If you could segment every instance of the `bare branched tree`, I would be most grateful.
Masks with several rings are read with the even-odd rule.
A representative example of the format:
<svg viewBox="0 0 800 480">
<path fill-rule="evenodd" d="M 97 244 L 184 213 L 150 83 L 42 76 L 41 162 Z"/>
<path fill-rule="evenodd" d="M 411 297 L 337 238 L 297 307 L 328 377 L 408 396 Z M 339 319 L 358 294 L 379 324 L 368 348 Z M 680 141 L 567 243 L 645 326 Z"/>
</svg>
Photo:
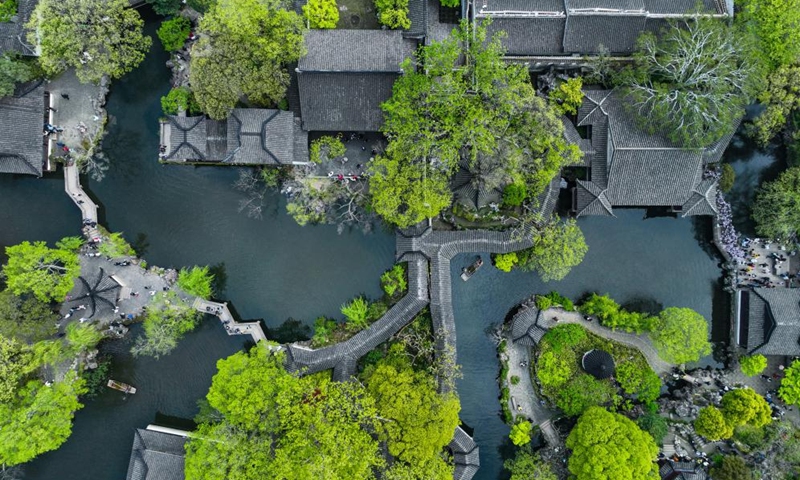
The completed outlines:
<svg viewBox="0 0 800 480">
<path fill-rule="evenodd" d="M 264 203 L 264 199 L 267 189 L 258 170 L 254 169 L 241 169 L 239 172 L 239 177 L 234 183 L 234 188 L 246 196 L 239 201 L 238 213 L 246 212 L 247 218 L 261 219 Z"/>
</svg>

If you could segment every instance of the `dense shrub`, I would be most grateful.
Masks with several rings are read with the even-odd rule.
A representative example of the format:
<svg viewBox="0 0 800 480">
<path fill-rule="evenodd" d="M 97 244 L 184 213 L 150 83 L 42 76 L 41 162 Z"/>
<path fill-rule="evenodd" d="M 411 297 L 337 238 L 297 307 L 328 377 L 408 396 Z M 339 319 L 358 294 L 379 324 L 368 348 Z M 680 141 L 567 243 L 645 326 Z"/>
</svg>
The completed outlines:
<svg viewBox="0 0 800 480">
<path fill-rule="evenodd" d="M 350 302 L 341 306 L 341 313 L 346 317 L 348 328 L 352 330 L 360 330 L 366 328 L 368 325 L 368 315 L 369 303 L 364 297 L 356 297 Z"/>
<path fill-rule="evenodd" d="M 211 286 L 215 276 L 209 272 L 209 266 L 199 267 L 195 266 L 190 269 L 182 268 L 179 273 L 177 282 L 179 287 L 187 293 L 191 295 L 206 299 L 211 298 L 213 292 Z"/>
<path fill-rule="evenodd" d="M 504 272 L 510 272 L 513 268 L 518 262 L 518 257 L 516 252 L 511 252 L 504 254 L 498 254 L 494 255 L 494 263 L 496 268 Z"/>
<path fill-rule="evenodd" d="M 503 195 L 503 204 L 509 207 L 515 207 L 521 205 L 527 197 L 527 188 L 525 184 L 521 182 L 516 182 L 508 185 L 504 188 Z"/>
<path fill-rule="evenodd" d="M 654 412 L 647 412 L 637 419 L 637 423 L 640 428 L 648 432 L 659 446 L 663 444 L 663 439 L 666 435 L 668 431 L 668 426 L 665 418 Z"/>
<path fill-rule="evenodd" d="M 165 50 L 170 51 L 176 51 L 182 48 L 190 35 L 191 29 L 191 22 L 185 17 L 178 16 L 164 21 L 158 29 L 157 34 Z"/>
<path fill-rule="evenodd" d="M 375 0 L 375 4 L 378 14 L 380 23 L 391 29 L 407 29 L 411 27 L 411 22 L 408 16 L 408 0 Z"/>
<path fill-rule="evenodd" d="M 192 92 L 185 87 L 172 88 L 166 96 L 161 97 L 162 112 L 166 115 L 174 115 L 178 114 L 180 110 L 186 111 L 190 115 L 196 115 L 201 113 L 200 106 L 196 101 Z"/>
<path fill-rule="evenodd" d="M 566 415 L 573 416 L 577 416 L 581 414 L 590 407 L 604 405 L 612 401 L 615 395 L 615 388 L 606 381 L 599 381 L 590 375 L 582 372 L 567 384 L 560 388 L 556 395 L 556 405 L 563 410 Z"/>
<path fill-rule="evenodd" d="M 384 291 L 389 297 L 393 297 L 397 294 L 402 294 L 407 290 L 406 271 L 402 264 L 396 264 L 390 269 L 383 273 L 380 278 L 381 285 Z"/>
<path fill-rule="evenodd" d="M 335 137 L 331 136 L 323 136 L 312 141 L 309 149 L 310 161 L 314 163 L 321 163 L 325 161 L 330 160 L 343 156 L 346 152 L 346 148 L 341 139 L 341 134 Z"/>
<path fill-rule="evenodd" d="M 730 164 L 724 163 L 721 167 L 721 174 L 718 185 L 720 190 L 726 193 L 730 191 L 733 187 L 735 180 L 735 172 L 733 168 Z"/>
<path fill-rule="evenodd" d="M 572 301 L 568 298 L 562 295 L 555 291 L 551 291 L 551 292 L 544 296 L 537 296 L 537 308 L 544 309 L 548 308 L 551 306 L 559 306 L 567 311 L 575 311 L 575 307 Z M 549 303 L 549 307 L 539 307 L 539 298 L 545 298 L 550 301 L 541 303 L 544 305 Z"/>
<path fill-rule="evenodd" d="M 640 365 L 633 362 L 624 362 L 616 366 L 616 378 L 624 392 L 631 395 L 636 395 L 639 401 L 643 403 L 647 403 L 655 401 L 660 395 L 661 385 L 661 381 L 657 374 L 647 365 Z"/>
<path fill-rule="evenodd" d="M 314 333 L 312 337 L 312 346 L 317 347 L 324 346 L 330 342 L 332 333 L 336 330 L 338 323 L 334 320 L 323 316 L 317 318 L 314 323 Z"/>
<path fill-rule="evenodd" d="M 740 366 L 742 373 L 751 377 L 761 373 L 767 368 L 767 360 L 765 356 L 758 354 L 750 356 L 744 356 L 740 358 Z"/>
<path fill-rule="evenodd" d="M 554 352 L 560 352 L 563 350 L 568 349 L 586 340 L 587 336 L 586 330 L 581 325 L 575 324 L 562 324 L 548 330 L 542 338 L 542 342 L 546 342 Z"/>
<path fill-rule="evenodd" d="M 602 325 L 612 329 L 621 329 L 630 332 L 640 333 L 651 331 L 655 324 L 656 319 L 640 312 L 630 312 L 624 309 L 607 295 L 599 295 L 593 294 L 579 307 L 580 311 L 588 315 L 594 315 L 598 317 Z"/>
<path fill-rule="evenodd" d="M 510 439 L 515 446 L 523 446 L 529 444 L 531 440 L 532 425 L 529 421 L 521 420 L 515 423 L 512 427 L 509 436 Z"/>
<path fill-rule="evenodd" d="M 336 28 L 339 18 L 339 11 L 335 0 L 309 0 L 307 4 L 303 5 L 302 10 L 305 17 L 308 20 L 310 28 L 321 29 L 331 29 Z"/>
<path fill-rule="evenodd" d="M 18 6 L 17 0 L 4 0 L 0 2 L 0 22 L 8 22 L 13 16 L 17 14 L 17 10 Z"/>
<path fill-rule="evenodd" d="M 550 388 L 556 388 L 567 382 L 576 370 L 576 366 L 573 360 L 570 356 L 562 355 L 558 355 L 552 351 L 548 351 L 541 354 L 538 359 L 536 369 L 537 376 L 543 387 Z"/>
<path fill-rule="evenodd" d="M 694 428 L 698 434 L 712 441 L 720 440 L 730 438 L 733 433 L 732 427 L 728 423 L 720 410 L 713 406 L 708 406 L 701 409 L 697 417 L 694 422 Z"/>
</svg>

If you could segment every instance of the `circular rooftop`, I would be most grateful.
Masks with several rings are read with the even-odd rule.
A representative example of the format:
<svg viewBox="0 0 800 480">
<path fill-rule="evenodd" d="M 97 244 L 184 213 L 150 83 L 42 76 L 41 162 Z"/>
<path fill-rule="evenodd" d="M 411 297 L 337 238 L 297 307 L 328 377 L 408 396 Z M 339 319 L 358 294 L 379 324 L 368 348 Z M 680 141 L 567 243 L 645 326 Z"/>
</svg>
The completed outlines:
<svg viewBox="0 0 800 480">
<path fill-rule="evenodd" d="M 585 371 L 598 379 L 605 379 L 610 377 L 614 374 L 615 366 L 613 358 L 609 353 L 602 350 L 594 349 L 585 353 L 582 358 L 582 366 Z"/>
</svg>

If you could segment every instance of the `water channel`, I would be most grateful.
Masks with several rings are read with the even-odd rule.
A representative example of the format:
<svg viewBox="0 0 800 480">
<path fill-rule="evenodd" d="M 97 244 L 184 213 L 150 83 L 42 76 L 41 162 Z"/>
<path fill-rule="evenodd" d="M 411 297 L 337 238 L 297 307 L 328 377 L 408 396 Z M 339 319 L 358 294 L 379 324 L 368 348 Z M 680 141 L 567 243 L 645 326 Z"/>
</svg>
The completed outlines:
<svg viewBox="0 0 800 480">
<path fill-rule="evenodd" d="M 337 234 L 334 227 L 299 227 L 286 215 L 280 197 L 269 197 L 263 220 L 252 220 L 236 213 L 239 194 L 230 187 L 237 175 L 233 168 L 162 166 L 157 163 L 157 120 L 160 114 L 159 98 L 169 90 L 169 74 L 163 66 L 167 57 L 155 40 L 153 50 L 139 68 L 113 86 L 107 108 L 113 117 L 104 146 L 113 164 L 103 182 L 89 181 L 89 190 L 101 206 L 103 223 L 145 249 L 144 256 L 151 264 L 172 267 L 197 264 L 224 264 L 227 281 L 222 297 L 230 301 L 243 319 L 262 318 L 272 328 L 291 316 L 309 323 L 319 314 L 336 315 L 340 304 L 357 294 L 378 295 L 378 275 L 393 263 L 394 239 L 390 232 Z M 544 285 L 535 275 L 519 272 L 504 274 L 488 266 L 466 284 L 458 278 L 459 270 L 472 259 L 466 255 L 452 261 L 454 309 L 458 328 L 458 350 L 464 378 L 457 383 L 462 403 L 462 419 L 473 429 L 481 451 L 481 467 L 476 480 L 499 479 L 509 431 L 500 419 L 496 379 L 499 367 L 488 331 L 504 319 L 509 309 L 531 294 L 555 289 L 573 298 L 593 289 L 610 294 L 622 303 L 635 301 L 693 308 L 714 322 L 714 339 L 724 338 L 728 322 L 717 257 L 712 248 L 709 219 L 645 218 L 644 210 L 618 210 L 618 218 L 586 218 L 579 220 L 590 248 L 586 260 L 563 281 Z M 115 391 L 106 391 L 76 414 L 73 435 L 58 451 L 47 453 L 26 466 L 26 479 L 35 480 L 123 479 L 126 473 L 133 430 L 156 420 L 169 421 L 171 417 L 191 418 L 196 412 L 196 401 L 205 395 L 218 360 L 246 346 L 242 338 L 228 337 L 217 323 L 209 320 L 184 339 L 176 351 L 160 360 L 132 358 L 127 352 L 133 337 L 103 347 L 114 358 L 113 377 L 137 385 L 139 393 L 125 400 Z M 0 176 L 0 248 L 26 240 L 49 240 L 79 233 L 80 215 L 63 191 L 61 173 L 40 179 Z M 756 152 L 752 145 L 739 141 L 727 156 L 738 170 L 756 177 L 781 165 L 769 152 Z M 747 201 L 731 198 L 743 219 Z M 748 183 L 735 194 L 746 199 L 752 185 Z M 157 23 L 150 19 L 147 32 L 153 36 Z"/>
</svg>

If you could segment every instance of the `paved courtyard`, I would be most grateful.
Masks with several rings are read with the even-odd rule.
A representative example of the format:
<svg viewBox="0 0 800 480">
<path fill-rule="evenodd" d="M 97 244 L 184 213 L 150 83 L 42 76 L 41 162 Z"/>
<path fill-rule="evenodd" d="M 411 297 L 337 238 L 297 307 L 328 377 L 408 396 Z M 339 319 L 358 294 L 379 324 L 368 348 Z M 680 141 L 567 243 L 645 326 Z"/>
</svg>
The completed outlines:
<svg viewBox="0 0 800 480">
<path fill-rule="evenodd" d="M 70 69 L 49 83 L 46 88 L 50 93 L 51 107 L 55 109 L 52 113 L 53 126 L 64 130 L 50 135 L 54 155 L 62 156 L 67 152 L 58 143 L 65 144 L 74 159 L 79 159 L 92 153 L 97 135 L 102 134 L 105 121 L 105 112 L 103 108 L 107 87 L 80 83 L 75 74 L 74 70 Z"/>
<path fill-rule="evenodd" d="M 753 239 L 745 248 L 748 255 L 745 264 L 740 266 L 738 270 L 738 287 L 797 287 L 800 283 L 796 277 L 800 268 L 800 259 L 795 251 L 788 250 L 786 247 L 760 239 Z"/>
</svg>

